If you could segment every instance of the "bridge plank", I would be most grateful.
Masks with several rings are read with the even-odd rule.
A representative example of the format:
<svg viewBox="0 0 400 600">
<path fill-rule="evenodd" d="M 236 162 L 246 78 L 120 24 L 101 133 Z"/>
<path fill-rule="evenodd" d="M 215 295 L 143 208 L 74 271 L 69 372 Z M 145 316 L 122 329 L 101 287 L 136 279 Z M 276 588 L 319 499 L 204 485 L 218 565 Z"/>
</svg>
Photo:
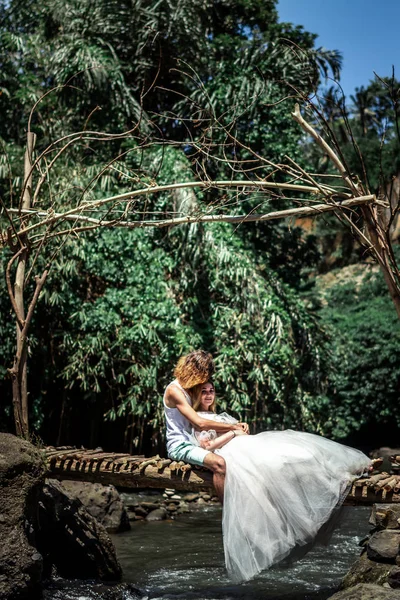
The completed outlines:
<svg viewBox="0 0 400 600">
<path fill-rule="evenodd" d="M 108 453 L 99 450 L 71 449 L 62 449 L 58 450 L 53 447 L 45 450 L 45 456 L 48 467 L 48 476 L 60 479 L 70 479 L 95 482 L 130 488 L 155 488 L 159 489 L 172 488 L 179 490 L 194 491 L 210 491 L 214 493 L 212 481 L 212 474 L 209 470 L 192 465 L 160 458 L 158 455 L 147 458 L 142 455 L 133 456 L 128 454 Z M 345 501 L 346 505 L 353 505 L 383 503 L 400 503 L 400 475 L 391 474 L 384 472 L 361 478 L 353 483 Z"/>
</svg>

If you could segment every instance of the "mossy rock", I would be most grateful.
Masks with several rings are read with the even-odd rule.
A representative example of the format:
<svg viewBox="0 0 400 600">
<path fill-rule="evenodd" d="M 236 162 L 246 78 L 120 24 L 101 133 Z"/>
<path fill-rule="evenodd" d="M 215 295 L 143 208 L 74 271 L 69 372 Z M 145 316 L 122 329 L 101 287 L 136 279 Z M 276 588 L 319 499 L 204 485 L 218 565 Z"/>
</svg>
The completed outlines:
<svg viewBox="0 0 400 600">
<path fill-rule="evenodd" d="M 390 564 L 377 562 L 369 559 L 365 552 L 352 566 L 344 578 L 341 585 L 341 589 L 347 589 L 360 583 L 364 583 L 382 585 L 387 582 L 389 573 L 392 568 Z"/>
<path fill-rule="evenodd" d="M 30 443 L 11 434 L 1 433 L 0 438 L 0 535 L 1 542 L 0 551 L 0 599 L 26 598 L 32 600 L 40 595 L 43 564 L 43 558 L 41 553 L 37 551 L 35 533 L 38 527 L 37 520 L 37 508 L 39 495 L 43 485 L 45 473 L 45 466 L 42 454 Z"/>
</svg>

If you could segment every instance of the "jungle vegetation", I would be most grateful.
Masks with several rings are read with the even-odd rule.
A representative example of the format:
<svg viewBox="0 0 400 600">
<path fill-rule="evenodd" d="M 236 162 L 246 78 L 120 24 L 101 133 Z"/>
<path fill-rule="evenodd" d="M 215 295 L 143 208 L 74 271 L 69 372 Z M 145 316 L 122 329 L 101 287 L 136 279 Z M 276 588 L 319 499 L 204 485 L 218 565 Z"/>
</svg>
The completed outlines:
<svg viewBox="0 0 400 600">
<path fill-rule="evenodd" d="M 200 346 L 216 355 L 218 404 L 251 424 L 252 430 L 289 427 L 317 432 L 338 439 L 356 438 L 360 445 L 379 444 L 379 432 L 397 432 L 400 421 L 397 407 L 400 378 L 400 325 L 382 278 L 365 253 L 337 220 L 325 217 L 314 224 L 280 222 L 234 226 L 226 223 L 198 224 L 166 230 L 104 230 L 69 238 L 57 252 L 32 322 L 29 340 L 29 397 L 31 432 L 46 443 L 98 445 L 115 450 L 163 452 L 162 393 L 178 356 Z M 249 146 L 277 162 L 287 155 L 306 158 L 311 168 L 328 174 L 330 170 L 290 117 L 294 102 L 290 89 L 313 92 L 327 75 L 340 79 L 341 52 L 318 47 L 316 35 L 289 23 L 279 23 L 275 0 L 246 0 L 121 1 L 0 0 L 1 122 L 0 191 L 3 202 L 12 202 L 10 183 L 20 187 L 27 121 L 33 105 L 50 89 L 33 114 L 32 125 L 43 147 L 56 138 L 86 129 L 112 132 L 130 129 L 140 120 L 145 141 L 154 142 L 146 153 L 138 153 L 136 141 L 115 138 L 108 145 L 88 144 L 69 154 L 52 173 L 65 206 L 74 206 L 68 189 L 84 190 L 112 155 L 121 158 L 98 177 L 100 190 L 111 195 L 129 190 L 133 172 L 149 182 L 170 183 L 198 175 L 203 163 L 194 159 L 190 143 L 199 136 L 209 108 L 230 120 Z M 392 185 L 399 172 L 397 97 L 399 86 L 393 75 L 359 90 L 346 106 L 335 88 L 328 89 L 319 101 L 354 173 L 368 174 L 373 191 Z M 7 376 L 13 354 L 15 329 L 4 277 L 0 283 L 1 428 L 12 431 L 11 386 Z M 170 213 L 184 204 L 219 202 L 214 190 L 164 194 L 150 199 L 144 210 Z M 357 278 L 322 289 L 322 275 L 357 264 L 360 270 Z M 206 166 L 216 178 L 230 177 L 226 161 L 217 159 Z M 355 149 L 354 138 L 363 151 L 364 163 Z M 259 205 L 265 208 L 269 201 L 260 194 Z M 161 138 L 175 142 L 166 146 L 158 143 Z M 9 255 L 4 251 L 1 258 L 5 268 Z M 38 255 L 44 266 L 50 258 Z M 375 428 L 374 443 L 367 435 Z M 240 211 L 251 209 L 243 202 Z"/>
</svg>

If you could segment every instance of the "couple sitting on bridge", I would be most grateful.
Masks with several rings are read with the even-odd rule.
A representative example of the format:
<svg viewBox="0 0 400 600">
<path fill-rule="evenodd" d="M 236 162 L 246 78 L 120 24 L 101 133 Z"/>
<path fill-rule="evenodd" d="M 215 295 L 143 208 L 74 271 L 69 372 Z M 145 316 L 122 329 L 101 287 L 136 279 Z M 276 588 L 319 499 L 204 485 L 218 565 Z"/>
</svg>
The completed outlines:
<svg viewBox="0 0 400 600">
<path fill-rule="evenodd" d="M 170 458 L 209 468 L 213 473 L 214 486 L 223 506 L 223 534 L 226 565 L 232 580 L 241 581 L 251 579 L 261 571 L 284 559 L 300 558 L 317 541 L 327 541 L 335 518 L 352 481 L 370 466 L 370 460 L 361 452 L 313 434 L 291 431 L 270 431 L 250 436 L 248 424 L 238 422 L 225 413 L 215 414 L 215 393 L 212 381 L 215 366 L 211 355 L 201 350 L 190 353 L 179 360 L 174 372 L 176 379 L 167 386 L 164 396 L 164 405 L 167 427 L 167 448 Z"/>
</svg>

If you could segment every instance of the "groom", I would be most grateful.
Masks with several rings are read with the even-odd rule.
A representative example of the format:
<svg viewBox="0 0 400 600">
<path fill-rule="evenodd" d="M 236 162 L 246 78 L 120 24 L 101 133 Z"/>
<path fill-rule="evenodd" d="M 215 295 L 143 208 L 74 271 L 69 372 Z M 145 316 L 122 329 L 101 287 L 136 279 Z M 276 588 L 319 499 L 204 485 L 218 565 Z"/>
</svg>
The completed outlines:
<svg viewBox="0 0 400 600">
<path fill-rule="evenodd" d="M 213 429 L 218 433 L 224 433 L 230 431 L 241 430 L 249 434 L 249 427 L 246 423 L 228 424 L 202 418 L 192 407 L 191 391 L 197 386 L 204 384 L 211 380 L 214 372 L 214 362 L 211 355 L 202 350 L 198 350 L 180 358 L 175 368 L 174 373 L 176 379 L 167 386 L 164 396 L 164 408 L 167 427 L 166 435 L 168 455 L 174 460 L 187 462 L 192 464 L 206 467 L 213 472 L 213 483 L 219 499 L 223 503 L 224 486 L 226 467 L 225 460 L 220 456 L 208 451 L 193 443 L 191 434 L 193 426 L 196 430 L 204 430 Z M 215 390 L 211 389 L 206 392 L 213 395 Z"/>
</svg>

